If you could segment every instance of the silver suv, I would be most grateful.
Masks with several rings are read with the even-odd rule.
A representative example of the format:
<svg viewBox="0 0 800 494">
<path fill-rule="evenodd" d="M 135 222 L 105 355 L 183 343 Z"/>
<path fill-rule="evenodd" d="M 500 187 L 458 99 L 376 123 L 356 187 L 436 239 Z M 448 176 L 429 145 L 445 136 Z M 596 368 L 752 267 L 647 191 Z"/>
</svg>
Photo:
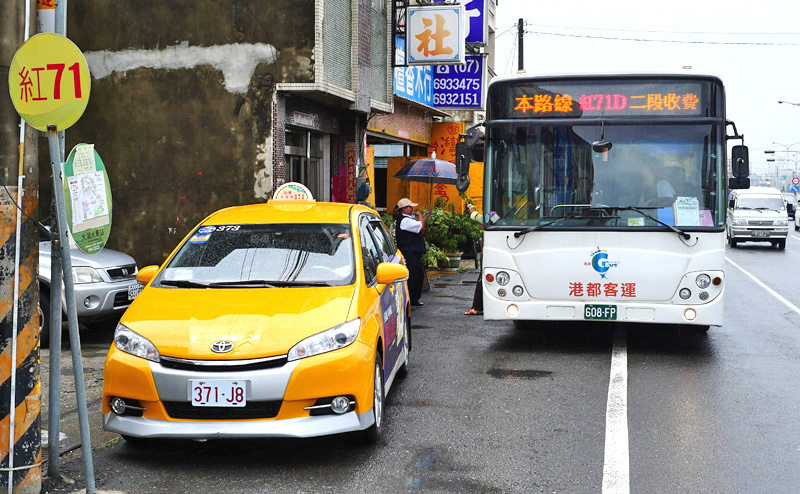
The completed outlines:
<svg viewBox="0 0 800 494">
<path fill-rule="evenodd" d="M 117 320 L 141 290 L 142 286 L 135 278 L 138 270 L 135 260 L 127 254 L 106 248 L 96 254 L 90 255 L 83 252 L 71 243 L 70 253 L 72 264 L 76 309 L 79 323 L 90 325 Z M 51 303 L 50 298 L 51 276 L 51 245 L 48 231 L 40 231 L 39 252 L 39 266 L 38 275 L 40 295 L 40 324 L 41 346 L 48 346 L 50 334 L 50 313 Z M 66 304 L 62 291 L 61 311 L 66 315 Z"/>
</svg>

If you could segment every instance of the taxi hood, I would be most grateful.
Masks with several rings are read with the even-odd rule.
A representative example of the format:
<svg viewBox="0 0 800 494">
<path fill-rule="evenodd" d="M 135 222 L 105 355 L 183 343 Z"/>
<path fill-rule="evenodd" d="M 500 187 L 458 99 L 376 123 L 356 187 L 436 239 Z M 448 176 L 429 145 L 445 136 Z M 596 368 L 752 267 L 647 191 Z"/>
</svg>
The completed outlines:
<svg viewBox="0 0 800 494">
<path fill-rule="evenodd" d="M 122 317 L 121 323 L 151 341 L 163 356 L 189 359 L 232 360 L 258 358 L 287 354 L 289 349 L 304 338 L 346 322 L 355 291 L 355 285 L 327 287 L 305 287 L 229 289 L 166 288 L 146 287 Z M 213 343 L 224 339 L 234 343 L 233 351 L 223 354 L 213 353 L 210 348 Z"/>
</svg>

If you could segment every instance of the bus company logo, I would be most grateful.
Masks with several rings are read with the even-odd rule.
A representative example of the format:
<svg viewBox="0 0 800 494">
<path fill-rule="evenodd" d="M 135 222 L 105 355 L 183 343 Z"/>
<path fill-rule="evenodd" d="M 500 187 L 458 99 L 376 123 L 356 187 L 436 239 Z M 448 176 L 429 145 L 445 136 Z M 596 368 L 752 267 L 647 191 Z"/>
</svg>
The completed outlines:
<svg viewBox="0 0 800 494">
<path fill-rule="evenodd" d="M 608 257 L 608 253 L 605 249 L 601 249 L 598 247 L 596 251 L 592 252 L 591 257 L 591 262 L 585 264 L 590 264 L 594 270 L 600 274 L 602 279 L 607 279 L 607 273 L 610 268 L 619 266 L 619 261 L 609 261 Z"/>
</svg>

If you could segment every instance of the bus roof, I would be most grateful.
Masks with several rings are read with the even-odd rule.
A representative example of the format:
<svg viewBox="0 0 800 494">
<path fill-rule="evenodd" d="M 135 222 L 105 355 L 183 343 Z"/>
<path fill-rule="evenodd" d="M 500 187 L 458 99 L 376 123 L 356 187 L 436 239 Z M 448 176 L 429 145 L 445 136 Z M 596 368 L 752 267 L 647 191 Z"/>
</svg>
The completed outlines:
<svg viewBox="0 0 800 494">
<path fill-rule="evenodd" d="M 593 73 L 581 72 L 559 72 L 547 73 L 545 72 L 533 73 L 522 72 L 506 76 L 498 76 L 492 79 L 489 86 L 498 83 L 516 80 L 543 79 L 556 80 L 564 79 L 581 80 L 603 79 L 626 78 L 646 78 L 663 77 L 668 78 L 714 80 L 722 84 L 720 77 L 712 74 L 704 74 L 687 71 L 683 72 L 675 71 L 665 71 L 661 72 L 655 71 L 622 71 L 614 72 L 610 71 Z"/>
</svg>

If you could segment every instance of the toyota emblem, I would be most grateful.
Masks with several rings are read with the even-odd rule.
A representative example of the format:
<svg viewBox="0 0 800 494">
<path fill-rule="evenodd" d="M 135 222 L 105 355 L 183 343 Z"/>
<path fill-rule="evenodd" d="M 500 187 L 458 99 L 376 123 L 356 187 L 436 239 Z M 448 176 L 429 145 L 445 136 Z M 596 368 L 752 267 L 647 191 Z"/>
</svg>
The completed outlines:
<svg viewBox="0 0 800 494">
<path fill-rule="evenodd" d="M 226 340 L 220 340 L 213 343 L 210 348 L 213 352 L 218 353 L 227 353 L 233 350 L 234 346 L 233 342 Z"/>
</svg>

